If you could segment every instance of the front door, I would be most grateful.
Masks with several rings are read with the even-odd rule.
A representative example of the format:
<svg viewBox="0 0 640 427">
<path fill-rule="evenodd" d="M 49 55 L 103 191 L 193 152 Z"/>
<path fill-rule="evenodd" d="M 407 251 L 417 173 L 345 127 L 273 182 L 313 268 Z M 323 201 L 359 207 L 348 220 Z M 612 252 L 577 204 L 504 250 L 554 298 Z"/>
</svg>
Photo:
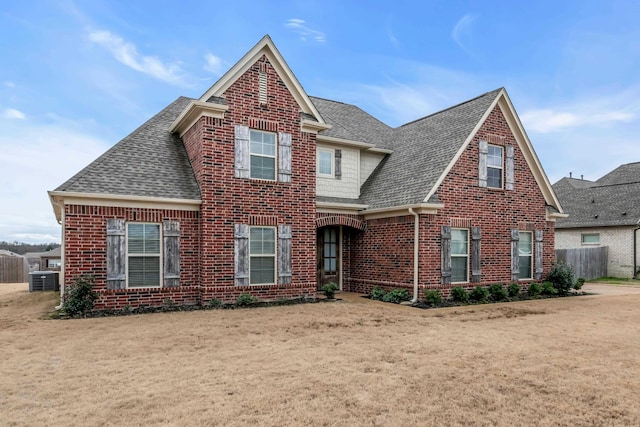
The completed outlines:
<svg viewBox="0 0 640 427">
<path fill-rule="evenodd" d="M 332 282 L 339 285 L 340 263 L 340 256 L 339 227 L 326 227 L 319 230 L 317 236 L 317 281 L 318 289 L 320 289 L 326 284 Z"/>
</svg>

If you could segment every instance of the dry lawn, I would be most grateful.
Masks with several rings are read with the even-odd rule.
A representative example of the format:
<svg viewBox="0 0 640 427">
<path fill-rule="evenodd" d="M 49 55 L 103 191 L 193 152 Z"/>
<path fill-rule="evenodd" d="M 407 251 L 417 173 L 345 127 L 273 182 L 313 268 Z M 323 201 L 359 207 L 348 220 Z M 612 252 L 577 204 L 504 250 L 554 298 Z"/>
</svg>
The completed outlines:
<svg viewBox="0 0 640 427">
<path fill-rule="evenodd" d="M 417 425 L 552 425 L 557 426 L 640 425 L 640 309 L 640 295 L 608 295 L 433 310 L 421 310 L 366 300 L 347 294 L 342 302 L 253 309 L 183 312 L 78 320 L 42 320 L 42 316 L 56 304 L 56 293 L 27 293 L 27 285 L 0 285 L 0 425 L 205 425 L 233 426 L 238 425 L 400 426 Z"/>
</svg>

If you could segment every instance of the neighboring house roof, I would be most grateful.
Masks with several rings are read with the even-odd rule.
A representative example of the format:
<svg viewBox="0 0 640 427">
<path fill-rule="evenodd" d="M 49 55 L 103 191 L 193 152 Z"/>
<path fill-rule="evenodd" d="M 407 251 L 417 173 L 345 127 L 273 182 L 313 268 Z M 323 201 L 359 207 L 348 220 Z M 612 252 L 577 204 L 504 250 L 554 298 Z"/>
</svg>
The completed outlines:
<svg viewBox="0 0 640 427">
<path fill-rule="evenodd" d="M 558 220 L 555 228 L 581 228 L 611 226 L 636 226 L 640 220 L 640 163 L 630 163 L 619 167 L 596 181 L 590 181 L 572 178 L 563 178 L 552 186 L 560 200 L 565 211 L 569 216 Z"/>
<path fill-rule="evenodd" d="M 21 255 L 5 249 L 0 249 L 0 256 L 19 257 L 23 255 Z"/>
</svg>

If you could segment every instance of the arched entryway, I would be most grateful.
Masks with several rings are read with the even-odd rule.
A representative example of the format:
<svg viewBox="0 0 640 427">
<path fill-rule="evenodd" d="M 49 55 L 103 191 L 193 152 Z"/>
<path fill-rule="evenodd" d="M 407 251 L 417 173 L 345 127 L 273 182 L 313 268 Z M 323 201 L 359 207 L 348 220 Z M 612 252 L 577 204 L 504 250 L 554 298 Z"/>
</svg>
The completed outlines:
<svg viewBox="0 0 640 427">
<path fill-rule="evenodd" d="M 349 250 L 353 235 L 356 233 L 364 231 L 365 227 L 365 223 L 356 216 L 334 215 L 329 216 L 322 216 L 316 219 L 317 233 L 317 285 L 320 290 L 325 284 L 333 282 L 337 284 L 343 291 L 344 275 L 350 264 Z"/>
</svg>

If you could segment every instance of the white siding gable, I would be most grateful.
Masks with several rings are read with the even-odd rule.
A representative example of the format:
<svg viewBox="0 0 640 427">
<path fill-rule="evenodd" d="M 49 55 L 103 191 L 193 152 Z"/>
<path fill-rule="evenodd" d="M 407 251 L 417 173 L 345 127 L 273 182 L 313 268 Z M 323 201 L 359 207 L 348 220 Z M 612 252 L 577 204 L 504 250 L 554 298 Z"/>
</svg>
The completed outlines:
<svg viewBox="0 0 640 427">
<path fill-rule="evenodd" d="M 317 196 L 348 198 L 355 199 L 359 197 L 360 191 L 360 181 L 359 177 L 360 169 L 360 150 L 346 147 L 337 147 L 327 144 L 323 144 L 317 143 L 318 149 L 341 150 L 341 175 L 340 179 L 333 177 L 325 177 L 316 175 L 316 192 Z"/>
</svg>

